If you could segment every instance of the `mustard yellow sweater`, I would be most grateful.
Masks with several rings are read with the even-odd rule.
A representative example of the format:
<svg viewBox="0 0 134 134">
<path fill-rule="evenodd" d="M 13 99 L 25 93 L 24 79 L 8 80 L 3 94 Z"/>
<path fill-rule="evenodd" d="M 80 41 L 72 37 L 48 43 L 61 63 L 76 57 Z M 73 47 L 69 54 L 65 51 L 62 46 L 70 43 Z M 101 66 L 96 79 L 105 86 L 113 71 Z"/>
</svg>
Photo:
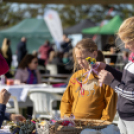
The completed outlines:
<svg viewBox="0 0 134 134">
<path fill-rule="evenodd" d="M 82 84 L 82 86 L 85 90 L 84 89 L 84 93 L 83 97 L 80 93 L 81 90 L 80 85 L 75 79 L 82 75 L 81 74 L 85 73 L 85 70 L 80 70 L 75 73 L 74 73 L 70 79 L 68 86 L 62 97 L 60 109 L 61 113 L 61 117 L 63 117 L 65 115 L 70 116 L 68 115 L 73 114 L 75 117 L 75 119 L 97 119 L 102 120 L 113 121 L 116 112 L 116 108 L 117 96 L 113 89 L 108 86 L 109 85 L 102 84 L 101 88 L 100 85 L 98 83 L 94 83 L 97 81 L 98 82 L 96 78 L 97 77 L 92 74 L 90 74 L 89 79 L 89 83 L 87 86 L 87 81 Z M 84 80 L 85 79 L 81 80 L 84 81 Z"/>
</svg>

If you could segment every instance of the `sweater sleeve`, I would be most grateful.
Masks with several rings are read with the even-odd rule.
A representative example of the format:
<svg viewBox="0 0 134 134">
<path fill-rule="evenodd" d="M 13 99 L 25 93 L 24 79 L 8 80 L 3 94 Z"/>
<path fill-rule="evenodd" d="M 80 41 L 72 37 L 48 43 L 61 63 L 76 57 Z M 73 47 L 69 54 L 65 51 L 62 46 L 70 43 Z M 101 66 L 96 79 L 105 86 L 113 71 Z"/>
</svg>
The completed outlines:
<svg viewBox="0 0 134 134">
<path fill-rule="evenodd" d="M 0 104 L 0 129 L 3 122 L 5 115 L 6 105 L 2 104 Z"/>
<path fill-rule="evenodd" d="M 116 111 L 117 97 L 117 95 L 112 88 L 109 87 L 111 86 L 106 85 L 105 88 L 105 97 L 104 95 L 106 106 L 104 110 L 103 108 L 101 120 L 104 120 L 112 122 L 114 118 Z"/>
<path fill-rule="evenodd" d="M 10 115 L 12 114 L 8 113 L 5 113 L 4 119 L 9 121 L 10 119 Z"/>
<path fill-rule="evenodd" d="M 116 69 L 115 69 L 108 65 L 107 64 L 105 70 L 109 71 L 110 72 L 111 72 L 115 79 L 121 82 L 122 74 L 122 72 L 121 72 Z"/>
<path fill-rule="evenodd" d="M 120 82 L 115 79 L 111 82 L 110 86 L 116 91 L 114 92 L 116 92 L 122 96 L 123 97 L 124 97 L 129 100 L 134 100 L 134 83 L 130 83 L 126 84 L 122 82 Z"/>
<path fill-rule="evenodd" d="M 5 74 L 9 69 L 8 65 L 6 61 L 2 56 L 0 53 L 0 75 Z"/>
<path fill-rule="evenodd" d="M 60 110 L 61 114 L 61 117 L 64 117 L 64 115 L 70 116 L 71 112 L 72 105 L 73 101 L 73 98 L 71 92 L 72 84 L 70 79 L 68 86 L 63 95 L 61 102 Z"/>
</svg>

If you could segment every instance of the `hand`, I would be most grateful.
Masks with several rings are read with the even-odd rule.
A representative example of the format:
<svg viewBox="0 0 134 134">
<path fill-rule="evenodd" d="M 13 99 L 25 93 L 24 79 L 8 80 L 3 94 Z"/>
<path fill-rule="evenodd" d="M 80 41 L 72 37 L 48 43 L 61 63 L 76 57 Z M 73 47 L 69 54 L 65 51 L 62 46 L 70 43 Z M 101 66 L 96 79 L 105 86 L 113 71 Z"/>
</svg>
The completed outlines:
<svg viewBox="0 0 134 134">
<path fill-rule="evenodd" d="M 10 120 L 13 121 L 22 121 L 26 120 L 25 117 L 21 116 L 23 115 L 17 114 L 11 114 L 10 116 Z"/>
<path fill-rule="evenodd" d="M 0 92 L 0 102 L 1 104 L 5 104 L 6 105 L 11 95 L 6 89 L 2 89 Z"/>
<path fill-rule="evenodd" d="M 95 66 L 94 70 L 99 73 L 101 70 L 105 70 L 106 66 L 106 64 L 102 62 L 96 62 L 96 68 Z"/>
<path fill-rule="evenodd" d="M 102 83 L 109 85 L 110 85 L 114 78 L 112 74 L 109 72 L 105 70 L 101 70 L 99 74 L 99 82 Z"/>
</svg>

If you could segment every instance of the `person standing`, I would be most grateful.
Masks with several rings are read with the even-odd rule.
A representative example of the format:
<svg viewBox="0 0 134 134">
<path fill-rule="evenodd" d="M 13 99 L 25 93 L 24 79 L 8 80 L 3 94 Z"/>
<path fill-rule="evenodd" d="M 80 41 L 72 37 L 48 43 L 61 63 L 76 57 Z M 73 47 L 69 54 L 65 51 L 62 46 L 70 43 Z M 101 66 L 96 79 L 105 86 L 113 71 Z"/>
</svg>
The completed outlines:
<svg viewBox="0 0 134 134">
<path fill-rule="evenodd" d="M 12 58 L 12 52 L 10 46 L 10 40 L 6 38 L 3 40 L 3 41 L 1 49 L 1 52 L 3 56 L 6 60 L 9 67 L 10 68 L 11 68 Z M 5 74 L 7 78 L 10 78 L 14 76 L 9 72 L 8 72 Z"/>
<path fill-rule="evenodd" d="M 12 52 L 10 46 L 10 40 L 6 38 L 3 40 L 2 48 L 1 49 L 3 57 L 5 58 L 8 64 L 9 68 L 11 67 L 12 59 Z"/>
<path fill-rule="evenodd" d="M 95 63 L 99 65 L 99 68 L 95 70 L 98 71 L 99 71 L 99 82 L 102 83 L 106 84 L 112 87 L 119 95 L 118 99 L 117 108 L 119 115 L 119 126 L 121 134 L 134 134 L 134 93 L 134 17 L 133 17 L 126 19 L 122 24 L 119 29 L 118 35 L 125 45 L 125 48 L 132 52 L 132 53 L 129 60 L 130 60 L 126 66 L 124 68 L 123 73 L 109 66 L 104 63 Z"/>
<path fill-rule="evenodd" d="M 27 52 L 26 45 L 26 38 L 24 37 L 22 37 L 20 42 L 18 43 L 17 48 L 17 52 L 18 64 L 20 63 L 25 56 Z"/>
<path fill-rule="evenodd" d="M 53 50 L 50 46 L 50 45 L 49 41 L 46 41 L 45 44 L 40 47 L 38 51 L 40 55 L 40 59 L 44 60 L 44 64 L 46 65 L 49 59 L 49 55 L 52 50 L 53 52 Z"/>
</svg>

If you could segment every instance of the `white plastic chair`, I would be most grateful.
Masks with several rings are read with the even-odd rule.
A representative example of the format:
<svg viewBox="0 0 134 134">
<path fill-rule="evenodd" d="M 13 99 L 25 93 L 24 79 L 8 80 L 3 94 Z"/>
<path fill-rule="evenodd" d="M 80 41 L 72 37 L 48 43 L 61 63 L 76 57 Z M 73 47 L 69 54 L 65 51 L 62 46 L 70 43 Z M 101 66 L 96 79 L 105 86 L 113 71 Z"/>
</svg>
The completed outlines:
<svg viewBox="0 0 134 134">
<path fill-rule="evenodd" d="M 38 65 L 38 70 L 42 70 L 45 71 L 45 67 L 40 65 Z"/>
<path fill-rule="evenodd" d="M 58 74 L 58 72 L 57 65 L 53 64 L 47 64 L 46 66 L 46 70 L 49 70 L 51 72 L 49 73 L 53 75 Z"/>
<path fill-rule="evenodd" d="M 18 102 L 15 96 L 14 96 L 9 97 L 13 100 L 14 105 L 13 109 L 12 107 L 9 102 L 8 104 L 7 102 L 6 108 L 7 106 L 6 111 L 8 113 L 20 114 L 19 113 L 19 109 Z"/>
<path fill-rule="evenodd" d="M 57 110 L 53 110 L 52 108 L 54 100 L 55 101 L 61 101 L 62 96 L 57 94 L 51 93 L 38 89 L 37 90 L 33 89 L 34 90 L 30 90 L 29 95 L 30 98 L 33 102 L 33 118 L 42 118 L 51 119 L 55 116 L 59 116 L 55 114 L 59 113 L 59 109 L 57 113 Z M 56 111 L 55 112 L 55 113 L 52 112 Z"/>
</svg>

